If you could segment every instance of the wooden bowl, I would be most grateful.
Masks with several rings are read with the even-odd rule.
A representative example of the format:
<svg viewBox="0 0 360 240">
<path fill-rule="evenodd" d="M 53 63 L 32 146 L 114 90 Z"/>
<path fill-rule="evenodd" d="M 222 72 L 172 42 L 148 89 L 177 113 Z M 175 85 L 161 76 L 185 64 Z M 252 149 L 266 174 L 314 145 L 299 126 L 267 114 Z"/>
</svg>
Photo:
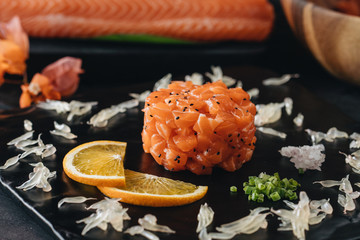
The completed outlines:
<svg viewBox="0 0 360 240">
<path fill-rule="evenodd" d="M 289 24 L 296 36 L 311 52 L 324 68 L 337 77 L 344 80 L 360 85 L 360 17 L 345 14 L 332 10 L 335 4 L 335 0 L 314 0 L 310 1 L 300 0 L 280 0 Z"/>
</svg>

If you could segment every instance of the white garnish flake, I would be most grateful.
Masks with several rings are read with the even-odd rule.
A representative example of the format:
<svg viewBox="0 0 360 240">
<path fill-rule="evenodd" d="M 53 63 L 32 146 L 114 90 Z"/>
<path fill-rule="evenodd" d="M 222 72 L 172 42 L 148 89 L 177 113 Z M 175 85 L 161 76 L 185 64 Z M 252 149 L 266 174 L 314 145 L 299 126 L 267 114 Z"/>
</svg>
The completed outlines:
<svg viewBox="0 0 360 240">
<path fill-rule="evenodd" d="M 126 233 L 130 234 L 132 236 L 137 235 L 141 235 L 146 238 L 150 240 L 159 240 L 159 237 L 158 237 L 154 234 L 150 232 L 145 230 L 142 226 L 136 225 L 137 226 L 133 226 L 127 229 L 125 232 Z"/>
<path fill-rule="evenodd" d="M 91 117 L 91 118 L 88 122 L 88 124 L 93 126 L 96 127 L 103 127 L 107 126 L 108 122 L 108 120 L 115 116 L 117 114 L 126 112 L 127 109 L 130 109 L 138 106 L 140 101 L 136 99 L 132 99 L 121 103 L 117 105 L 112 105 L 111 107 L 107 108 L 104 109 L 99 112 Z"/>
<path fill-rule="evenodd" d="M 298 114 L 293 120 L 294 124 L 298 127 L 301 127 L 303 125 L 304 115 L 302 113 L 298 113 Z"/>
<path fill-rule="evenodd" d="M 285 139 L 287 136 L 287 134 L 273 129 L 272 128 L 262 127 L 258 127 L 257 130 L 265 134 L 267 134 L 279 137 L 283 139 Z"/>
<path fill-rule="evenodd" d="M 169 84 L 170 84 L 172 77 L 173 76 L 169 73 L 155 83 L 153 89 L 153 91 L 157 91 L 161 89 L 167 89 Z"/>
<path fill-rule="evenodd" d="M 58 202 L 58 208 L 59 208 L 65 203 L 84 203 L 86 201 L 90 200 L 94 200 L 97 198 L 87 198 L 83 196 L 79 196 L 75 197 L 66 197 L 62 199 Z"/>
<path fill-rule="evenodd" d="M 291 115 L 292 113 L 293 106 L 293 102 L 292 98 L 286 97 L 284 100 L 285 108 L 285 112 L 286 110 L 287 115 Z"/>
<path fill-rule="evenodd" d="M 308 169 L 313 170 L 317 170 L 321 171 L 321 168 L 320 168 L 322 164 L 325 160 L 325 154 L 322 153 L 325 149 L 324 145 L 320 144 L 319 145 L 309 146 L 304 145 L 306 146 L 296 147 L 292 146 L 284 147 L 279 151 L 282 156 L 288 157 L 292 158 L 289 160 L 294 163 L 296 168 L 304 170 L 304 171 Z"/>
<path fill-rule="evenodd" d="M 193 73 L 191 76 L 187 75 L 185 77 L 185 81 L 190 81 L 194 84 L 197 85 L 201 85 L 205 82 L 204 81 L 202 74 L 198 73 Z"/>
<path fill-rule="evenodd" d="M 356 191 L 354 192 L 350 182 L 349 179 L 349 175 L 345 176 L 347 177 L 341 179 L 340 181 L 332 180 L 317 181 L 313 184 L 317 183 L 321 184 L 324 187 L 328 187 L 339 186 L 339 191 L 343 192 L 346 195 L 340 194 L 338 196 L 338 202 L 344 209 L 344 214 L 348 211 L 352 211 L 356 208 L 354 200 L 360 196 L 360 192 Z"/>
<path fill-rule="evenodd" d="M 257 98 L 259 95 L 259 89 L 257 88 L 253 88 L 247 91 L 248 95 L 249 93 L 250 98 Z"/>
<path fill-rule="evenodd" d="M 33 136 L 34 131 L 31 131 L 27 132 L 24 134 L 14 139 L 7 143 L 7 145 L 14 145 L 21 141 L 22 141 L 32 138 Z"/>
<path fill-rule="evenodd" d="M 148 230 L 158 232 L 170 233 L 174 233 L 176 232 L 168 227 L 169 226 L 161 225 L 157 224 L 157 217 L 151 214 L 146 214 L 143 218 L 139 218 L 138 221 L 139 224 L 146 230 Z"/>
<path fill-rule="evenodd" d="M 283 102 L 281 103 L 276 103 L 262 104 L 256 105 L 257 113 L 255 117 L 255 125 L 258 126 L 262 126 L 266 124 L 271 123 L 278 121 L 281 117 L 282 113 L 282 109 L 285 105 Z"/>
<path fill-rule="evenodd" d="M 96 212 L 85 218 L 77 221 L 77 223 L 85 223 L 85 226 L 81 234 L 84 235 L 90 230 L 97 227 L 105 231 L 107 228 L 109 222 L 115 230 L 121 232 L 123 229 L 123 221 L 131 219 L 127 213 L 128 208 L 123 208 L 121 204 L 118 201 L 121 199 L 113 199 L 105 198 L 105 199 L 95 203 L 91 205 L 88 209 L 96 209 Z"/>
<path fill-rule="evenodd" d="M 280 231 L 293 231 L 293 233 L 297 238 L 301 240 L 305 240 L 305 231 L 309 229 L 309 225 L 317 224 L 321 222 L 326 216 L 326 214 L 332 214 L 332 208 L 329 202 L 325 199 L 313 201 L 310 201 L 305 191 L 301 191 L 299 195 L 299 200 L 298 204 L 295 204 L 286 200 L 284 201 L 291 210 L 284 209 L 280 209 L 276 210 L 272 209 L 270 211 L 279 216 L 281 221 L 280 226 L 278 229 Z"/>
<path fill-rule="evenodd" d="M 33 171 L 29 175 L 29 180 L 25 182 L 21 185 L 15 188 L 24 190 L 25 191 L 29 190 L 35 187 L 43 189 L 43 191 L 47 192 L 51 191 L 52 187 L 48 181 L 48 179 L 53 177 L 56 175 L 56 171 L 51 172 L 48 168 L 44 166 L 42 162 L 41 162 L 34 164 L 29 164 L 34 167 Z"/>
<path fill-rule="evenodd" d="M 298 78 L 300 77 L 299 74 L 285 74 L 280 77 L 276 78 L 276 77 L 266 79 L 262 81 L 263 85 L 268 86 L 277 86 L 282 85 L 286 83 L 292 78 Z"/>
<path fill-rule="evenodd" d="M 223 75 L 223 73 L 221 67 L 217 66 L 211 66 L 211 69 L 213 73 L 205 73 L 206 76 L 210 78 L 211 82 L 223 81 L 228 88 L 236 83 L 236 79 L 234 79 L 228 76 Z"/>
<path fill-rule="evenodd" d="M 18 155 L 13 157 L 12 157 L 7 160 L 3 166 L 0 166 L 0 168 L 1 170 L 9 168 L 11 166 L 15 165 L 21 158 L 20 159 L 21 154 Z"/>
<path fill-rule="evenodd" d="M 151 91 L 149 90 L 147 90 L 143 92 L 139 94 L 140 93 L 129 93 L 129 97 L 130 96 L 134 99 L 138 100 L 140 102 L 145 102 L 146 98 L 150 95 Z"/>
<path fill-rule="evenodd" d="M 55 121 L 54 120 L 54 124 L 55 130 L 50 130 L 50 132 L 51 134 L 63 137 L 67 139 L 74 139 L 78 137 L 75 134 L 71 133 L 71 130 L 69 126 L 65 124 L 60 124 Z"/>
<path fill-rule="evenodd" d="M 31 121 L 27 119 L 25 119 L 24 122 L 24 129 L 27 131 L 32 131 L 33 129 L 33 125 Z"/>
<path fill-rule="evenodd" d="M 268 212 L 269 208 L 263 207 L 259 207 L 252 210 L 251 210 L 250 214 L 242 218 L 232 222 L 225 224 L 221 225 L 221 226 L 216 228 L 216 230 L 222 233 L 227 234 L 230 238 L 226 238 L 228 239 L 232 238 L 233 237 L 237 234 L 251 234 L 257 231 L 261 228 L 265 229 L 266 227 L 267 229 L 267 224 L 266 217 L 270 214 L 272 214 L 270 212 L 262 213 L 267 210 Z M 217 234 L 218 233 L 211 233 L 208 235 L 213 236 Z"/>
<path fill-rule="evenodd" d="M 206 202 L 205 204 L 201 205 L 200 208 L 199 212 L 197 216 L 198 223 L 196 231 L 197 233 L 201 231 L 204 227 L 205 228 L 211 224 L 213 220 L 214 216 L 214 212 L 211 207 L 210 208 Z"/>
</svg>

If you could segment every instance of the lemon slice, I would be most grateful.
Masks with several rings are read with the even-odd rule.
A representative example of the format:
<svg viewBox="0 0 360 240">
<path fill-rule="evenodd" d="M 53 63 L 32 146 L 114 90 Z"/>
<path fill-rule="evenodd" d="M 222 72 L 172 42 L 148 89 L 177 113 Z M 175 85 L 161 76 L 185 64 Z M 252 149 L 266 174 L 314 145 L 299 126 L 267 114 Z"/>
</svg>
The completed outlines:
<svg viewBox="0 0 360 240">
<path fill-rule="evenodd" d="M 206 194 L 208 187 L 206 186 L 197 186 L 193 184 L 167 178 L 137 172 L 125 169 L 126 187 L 110 187 L 98 186 L 99 190 L 106 195 L 113 198 L 120 198 L 122 203 L 123 202 L 136 205 L 156 207 L 165 207 L 189 204 L 202 198 Z"/>
<path fill-rule="evenodd" d="M 68 177 L 78 182 L 90 185 L 99 186 L 125 186 L 125 182 L 123 161 L 127 144 L 125 142 L 109 141 L 95 141 L 80 145 L 68 152 L 64 158 L 63 165 L 64 170 Z"/>
</svg>

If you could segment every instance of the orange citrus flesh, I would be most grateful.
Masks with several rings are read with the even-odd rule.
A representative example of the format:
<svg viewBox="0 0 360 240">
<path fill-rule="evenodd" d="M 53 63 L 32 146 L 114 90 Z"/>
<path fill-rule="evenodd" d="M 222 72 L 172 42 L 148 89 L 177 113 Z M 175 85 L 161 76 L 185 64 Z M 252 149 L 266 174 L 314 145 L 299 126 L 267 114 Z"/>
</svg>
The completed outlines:
<svg viewBox="0 0 360 240">
<path fill-rule="evenodd" d="M 63 162 L 63 168 L 68 177 L 78 182 L 90 185 L 99 186 L 124 186 L 125 184 L 124 168 L 123 163 L 127 144 L 125 142 L 109 141 L 95 141 L 80 145 L 70 151 L 65 155 Z"/>
<path fill-rule="evenodd" d="M 113 198 L 120 198 L 122 202 L 136 205 L 156 207 L 163 207 L 178 206 L 192 203 L 202 198 L 206 194 L 208 187 L 206 186 L 197 186 L 193 184 L 167 178 L 137 172 L 125 169 L 126 187 L 114 187 L 98 186 L 99 190 L 106 195 Z"/>
</svg>

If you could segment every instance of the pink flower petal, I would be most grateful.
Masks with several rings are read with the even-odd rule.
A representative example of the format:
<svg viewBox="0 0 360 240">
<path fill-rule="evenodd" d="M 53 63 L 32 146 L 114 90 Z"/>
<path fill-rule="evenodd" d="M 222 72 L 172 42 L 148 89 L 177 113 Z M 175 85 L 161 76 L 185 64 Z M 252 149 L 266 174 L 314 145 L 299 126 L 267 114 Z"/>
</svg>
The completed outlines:
<svg viewBox="0 0 360 240">
<path fill-rule="evenodd" d="M 70 96 L 76 91 L 79 84 L 79 74 L 84 72 L 81 68 L 82 60 L 78 58 L 68 57 L 64 57 L 49 65 L 43 69 L 42 74 L 48 77 L 55 90 L 59 92 L 63 96 Z"/>
<path fill-rule="evenodd" d="M 18 16 L 14 16 L 8 23 L 0 23 L 0 37 L 11 41 L 18 45 L 24 53 L 24 54 L 27 58 L 29 54 L 29 41 L 27 33 L 24 31 L 21 25 L 20 19 Z"/>
</svg>

